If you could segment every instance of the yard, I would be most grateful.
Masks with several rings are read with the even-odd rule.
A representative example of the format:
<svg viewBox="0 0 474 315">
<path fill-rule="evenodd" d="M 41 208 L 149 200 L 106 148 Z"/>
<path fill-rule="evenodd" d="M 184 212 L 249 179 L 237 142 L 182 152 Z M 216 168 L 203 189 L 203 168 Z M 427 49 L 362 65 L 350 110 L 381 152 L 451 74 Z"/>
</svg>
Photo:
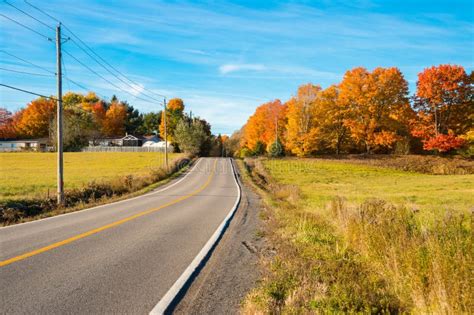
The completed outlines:
<svg viewBox="0 0 474 315">
<path fill-rule="evenodd" d="M 129 175 L 145 175 L 152 170 L 164 164 L 164 154 L 153 152 L 66 152 L 64 156 L 64 175 L 65 189 L 78 188 L 92 181 L 98 181 L 102 182 Z M 0 184 L 0 200 L 11 199 L 20 199 L 38 197 L 46 197 L 49 192 L 52 197 L 56 190 L 56 153 L 34 153 L 0 153 L 0 161 L 2 177 Z M 177 158 L 180 154 L 169 154 L 170 161 Z"/>
</svg>

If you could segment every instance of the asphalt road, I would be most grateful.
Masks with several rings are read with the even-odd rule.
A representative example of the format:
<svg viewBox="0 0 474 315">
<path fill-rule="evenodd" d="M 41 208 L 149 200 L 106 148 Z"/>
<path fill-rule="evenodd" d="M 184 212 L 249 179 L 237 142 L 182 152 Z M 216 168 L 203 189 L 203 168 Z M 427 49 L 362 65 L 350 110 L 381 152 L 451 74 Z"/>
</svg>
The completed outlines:
<svg viewBox="0 0 474 315">
<path fill-rule="evenodd" d="M 136 198 L 69 214 L 0 229 L 0 314 L 56 314 L 99 313 L 142 314 L 149 312 L 174 283 L 202 248 L 232 208 L 238 195 L 238 189 L 235 183 L 230 159 L 205 158 L 199 160 L 180 182 Z"/>
</svg>

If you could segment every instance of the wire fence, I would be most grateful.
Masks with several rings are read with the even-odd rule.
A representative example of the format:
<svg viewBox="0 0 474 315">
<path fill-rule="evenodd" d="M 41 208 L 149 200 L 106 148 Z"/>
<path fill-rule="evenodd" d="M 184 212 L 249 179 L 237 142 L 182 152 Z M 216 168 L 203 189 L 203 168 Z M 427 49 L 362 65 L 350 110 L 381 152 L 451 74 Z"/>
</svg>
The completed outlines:
<svg viewBox="0 0 474 315">
<path fill-rule="evenodd" d="M 123 146 L 91 146 L 87 147 L 83 147 L 82 152 L 164 152 L 166 148 L 162 147 L 143 147 Z M 172 153 L 172 149 L 169 148 L 168 151 Z"/>
</svg>

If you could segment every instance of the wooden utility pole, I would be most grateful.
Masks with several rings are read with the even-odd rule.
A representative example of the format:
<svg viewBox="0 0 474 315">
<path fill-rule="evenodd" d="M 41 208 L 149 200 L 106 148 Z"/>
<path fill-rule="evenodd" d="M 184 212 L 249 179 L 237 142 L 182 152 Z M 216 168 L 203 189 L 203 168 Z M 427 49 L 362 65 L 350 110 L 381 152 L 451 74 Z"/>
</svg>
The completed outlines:
<svg viewBox="0 0 474 315">
<path fill-rule="evenodd" d="M 165 146 L 165 161 L 166 169 L 169 170 L 168 159 L 168 149 L 167 130 L 167 109 L 166 98 L 164 98 L 164 128 Z"/>
<path fill-rule="evenodd" d="M 57 201 L 58 205 L 64 205 L 64 193 L 63 170 L 63 120 L 62 97 L 62 88 L 61 47 L 61 23 L 56 27 L 56 42 L 57 64 L 57 136 Z"/>
</svg>

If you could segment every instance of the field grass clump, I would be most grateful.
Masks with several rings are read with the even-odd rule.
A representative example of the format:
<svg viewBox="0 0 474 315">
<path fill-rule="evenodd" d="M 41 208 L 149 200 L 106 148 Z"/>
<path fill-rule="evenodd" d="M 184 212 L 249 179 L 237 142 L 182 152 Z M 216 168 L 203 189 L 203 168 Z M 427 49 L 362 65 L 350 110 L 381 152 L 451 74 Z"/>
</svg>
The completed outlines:
<svg viewBox="0 0 474 315">
<path fill-rule="evenodd" d="M 474 179 L 472 175 L 436 176 L 337 161 L 307 160 L 270 160 L 262 161 L 248 160 L 248 166 L 255 183 L 259 186 L 267 204 L 265 232 L 275 253 L 263 258 L 265 277 L 246 299 L 243 306 L 244 313 L 393 313 L 405 312 L 426 313 L 466 313 L 473 309 L 472 267 L 473 263 L 472 230 L 473 215 L 470 206 L 474 205 L 472 194 L 468 194 L 473 187 Z M 463 191 L 454 198 L 444 196 L 458 190 Z M 417 198 L 409 201 L 402 196 L 413 193 Z M 419 189 L 413 192 L 415 183 Z M 443 178 L 450 184 L 445 184 Z"/>
</svg>

